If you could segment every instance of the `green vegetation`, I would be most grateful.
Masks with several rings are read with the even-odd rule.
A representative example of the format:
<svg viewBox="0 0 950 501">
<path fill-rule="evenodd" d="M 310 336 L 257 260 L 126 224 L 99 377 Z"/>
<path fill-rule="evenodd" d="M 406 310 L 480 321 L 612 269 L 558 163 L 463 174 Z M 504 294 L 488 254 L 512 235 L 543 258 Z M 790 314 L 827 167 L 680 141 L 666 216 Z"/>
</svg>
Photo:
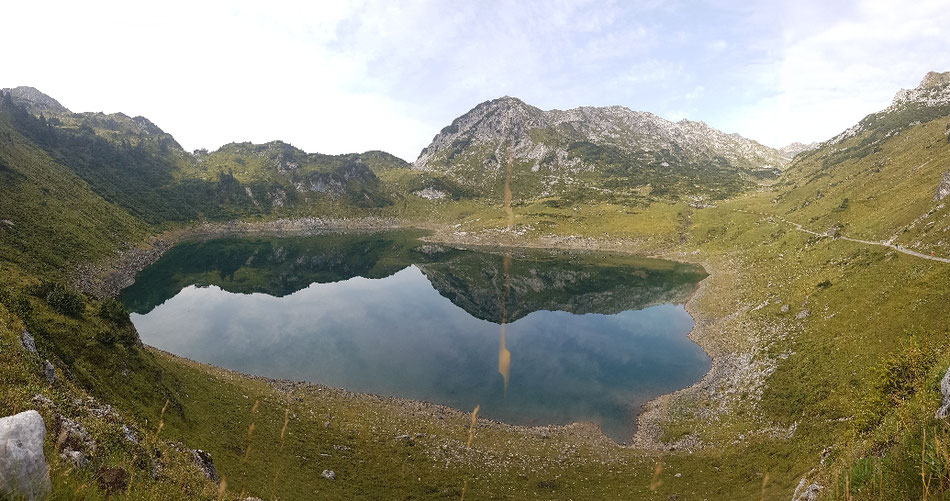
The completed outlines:
<svg viewBox="0 0 950 501">
<path fill-rule="evenodd" d="M 494 152 L 458 144 L 453 173 L 414 171 L 382 151 L 343 156 L 309 155 L 282 143 L 229 145 L 214 153 L 184 153 L 171 138 L 142 118 L 46 111 L 42 117 L 5 97 L 0 104 L 0 399 L 0 415 L 39 407 L 51 432 L 47 445 L 56 499 L 166 499 L 170 497 L 280 497 L 458 499 L 464 489 L 468 499 L 788 499 L 801 480 L 821 486 L 820 499 L 950 499 L 950 423 L 933 417 L 940 400 L 939 381 L 950 363 L 949 266 L 872 243 L 888 241 L 923 254 L 950 258 L 950 206 L 932 199 L 938 182 L 950 168 L 949 109 L 913 104 L 867 117 L 853 135 L 799 155 L 774 183 L 720 176 L 715 158 L 678 173 L 675 179 L 633 179 L 678 156 L 619 160 L 609 147 L 575 144 L 571 154 L 606 167 L 602 172 L 546 192 L 529 162 L 513 162 L 513 228 L 500 203 L 504 176 L 481 163 Z M 434 231 L 430 239 L 464 244 L 590 248 L 657 255 L 703 265 L 710 274 L 687 307 L 698 321 L 694 337 L 718 363 L 705 383 L 664 399 L 644 417 L 649 438 L 670 442 L 661 450 L 617 446 L 586 425 L 532 430 L 478 420 L 470 450 L 467 445 L 470 417 L 464 412 L 307 385 L 265 381 L 190 362 L 141 346 L 124 309 L 114 300 L 99 301 L 70 289 L 76 265 L 105 261 L 159 233 L 204 220 L 298 217 L 385 217 Z M 99 445 L 87 468 L 74 468 L 59 456 L 54 438 L 56 413 L 82 423 Z M 224 485 L 206 480 L 184 448 L 210 450 Z M 218 281 L 255 251 L 251 247 L 220 256 Z M 122 468 L 130 477 L 121 493 L 102 480 L 103 468 Z M 35 337 L 39 358 L 21 349 L 18 337 L 25 328 Z M 190 247 L 214 243 L 189 244 L 167 254 L 186 270 Z M 571 132 L 545 130 L 529 133 L 545 145 Z M 412 194 L 430 187 L 450 196 L 430 201 Z M 698 188 L 715 206 L 684 200 Z M 43 378 L 43 359 L 56 366 L 53 384 Z M 297 183 L 336 187 L 332 190 L 297 191 Z M 122 439 L 122 423 L 134 429 L 138 443 Z M 321 477 L 324 468 L 336 471 L 336 481 Z M 36 402 L 34 395 L 44 395 L 55 407 Z M 108 403 L 118 417 L 100 411 Z"/>
</svg>

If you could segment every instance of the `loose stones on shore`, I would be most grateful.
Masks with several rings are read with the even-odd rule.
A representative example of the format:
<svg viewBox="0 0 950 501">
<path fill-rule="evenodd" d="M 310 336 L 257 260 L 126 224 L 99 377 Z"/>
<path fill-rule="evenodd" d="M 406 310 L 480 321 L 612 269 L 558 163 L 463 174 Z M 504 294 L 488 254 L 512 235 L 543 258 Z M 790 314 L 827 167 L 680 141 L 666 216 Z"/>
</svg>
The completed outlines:
<svg viewBox="0 0 950 501">
<path fill-rule="evenodd" d="M 49 471 L 43 451 L 43 444 L 46 432 L 44 421 L 38 412 L 31 410 L 22 413 L 0 419 L 0 497 L 32 500 L 43 499 L 50 494 L 51 486 Z"/>
</svg>

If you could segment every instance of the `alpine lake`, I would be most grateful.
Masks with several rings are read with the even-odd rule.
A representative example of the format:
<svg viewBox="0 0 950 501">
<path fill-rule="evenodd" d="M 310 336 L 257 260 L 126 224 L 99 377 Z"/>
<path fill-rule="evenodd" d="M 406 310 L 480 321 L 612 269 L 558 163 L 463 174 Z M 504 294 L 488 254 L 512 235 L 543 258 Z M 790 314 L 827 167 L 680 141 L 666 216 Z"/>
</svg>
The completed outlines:
<svg viewBox="0 0 950 501">
<path fill-rule="evenodd" d="M 594 422 L 613 440 L 626 443 L 633 435 L 639 410 L 647 401 L 696 383 L 709 369 L 711 360 L 687 335 L 694 324 L 683 305 L 706 274 L 701 267 L 676 262 L 602 253 L 516 249 L 471 250 L 425 243 L 419 230 L 375 233 L 335 233 L 295 237 L 229 237 L 180 243 L 137 275 L 135 283 L 120 294 L 144 343 L 189 359 L 267 378 L 300 380 L 360 392 L 433 402 L 469 412 L 479 405 L 479 416 L 521 426 Z"/>
</svg>

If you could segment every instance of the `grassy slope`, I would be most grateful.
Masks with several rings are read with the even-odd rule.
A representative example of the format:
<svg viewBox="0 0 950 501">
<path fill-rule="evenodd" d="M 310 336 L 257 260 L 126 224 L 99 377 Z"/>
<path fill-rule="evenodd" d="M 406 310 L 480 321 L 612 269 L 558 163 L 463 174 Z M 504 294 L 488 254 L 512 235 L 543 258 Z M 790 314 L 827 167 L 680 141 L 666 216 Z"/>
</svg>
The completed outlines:
<svg viewBox="0 0 950 501">
<path fill-rule="evenodd" d="M 502 207 L 486 201 L 430 202 L 411 197 L 382 212 L 412 221 L 461 225 L 441 234 L 445 238 L 521 244 L 570 243 L 613 246 L 707 263 L 713 272 L 696 304 L 704 327 L 700 341 L 721 360 L 749 359 L 739 377 L 717 380 L 709 392 L 688 392 L 668 400 L 662 437 L 685 445 L 674 451 L 661 453 L 619 448 L 583 427 L 540 431 L 479 423 L 471 450 L 466 449 L 468 417 L 459 412 L 315 387 L 282 387 L 142 349 L 121 339 L 127 330 L 97 317 L 93 301 L 79 319 L 58 315 L 27 291 L 37 272 L 20 267 L 48 263 L 43 273 L 55 276 L 57 265 L 105 255 L 121 242 L 104 235 L 89 240 L 72 229 L 90 217 L 89 231 L 127 223 L 129 236 L 145 231 L 12 132 L 2 150 L 7 167 L 36 169 L 31 178 L 56 190 L 80 190 L 55 199 L 34 195 L 25 184 L 19 203 L 3 206 L 10 213 L 30 207 L 49 218 L 30 224 L 29 246 L 4 239 L 4 289 L 30 305 L 31 314 L 18 310 L 19 319 L 0 307 L 3 358 L 0 412 L 6 414 L 31 407 L 30 396 L 42 392 L 84 423 L 105 446 L 97 465 L 122 465 L 134 473 L 128 498 L 161 498 L 182 483 L 191 495 L 215 497 L 214 488 L 201 481 L 183 459 L 170 468 L 171 481 L 151 481 L 141 460 L 155 455 L 116 439 L 115 425 L 68 403 L 86 390 L 117 408 L 145 436 L 151 436 L 166 400 L 170 403 L 157 447 L 169 439 L 211 451 L 229 493 L 293 499 L 309 496 L 419 499 L 458 498 L 464 486 L 468 499 L 706 498 L 731 499 L 788 498 L 801 477 L 820 482 L 825 498 L 922 498 L 922 469 L 931 499 L 947 498 L 947 426 L 931 419 L 938 400 L 937 382 L 950 361 L 947 345 L 950 266 L 856 243 L 815 237 L 795 230 L 783 217 L 818 231 L 839 223 L 845 235 L 883 240 L 900 231 L 901 241 L 939 252 L 945 212 L 930 213 L 935 223 L 908 226 L 935 206 L 930 198 L 945 164 L 947 146 L 939 141 L 946 118 L 918 125 L 881 143 L 879 151 L 853 160 L 822 162 L 822 153 L 800 158 L 777 188 L 732 199 L 714 208 L 693 209 L 683 204 L 624 205 L 594 204 L 571 206 L 556 198 L 515 204 L 515 232 L 505 231 Z M 13 346 L 23 322 L 35 333 L 40 353 L 73 376 L 49 388 L 38 376 L 40 366 Z M 92 499 L 102 496 L 91 470 L 70 470 L 52 455 L 54 490 L 64 499 L 79 489 Z M 407 184 L 417 174 L 387 171 L 383 175 Z M 320 478 L 322 469 L 334 469 L 337 481 Z M 71 239 L 74 245 L 50 246 L 47 242 Z M 282 443 L 281 433 L 287 408 L 289 419 Z"/>
<path fill-rule="evenodd" d="M 0 259 L 26 266 L 35 271 L 62 271 L 75 263 L 87 261 L 106 255 L 126 244 L 144 237 L 146 227 L 123 210 L 105 201 L 77 176 L 55 161 L 13 129 L 8 116 L 0 112 L 0 208 L 0 219 L 10 221 L 0 225 Z"/>
</svg>

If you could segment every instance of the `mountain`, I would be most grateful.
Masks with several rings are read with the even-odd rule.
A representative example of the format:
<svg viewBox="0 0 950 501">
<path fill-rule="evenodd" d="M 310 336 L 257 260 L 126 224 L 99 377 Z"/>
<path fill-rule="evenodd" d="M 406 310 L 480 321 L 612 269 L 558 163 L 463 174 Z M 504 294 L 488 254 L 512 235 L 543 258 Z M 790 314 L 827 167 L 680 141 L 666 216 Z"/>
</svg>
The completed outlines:
<svg viewBox="0 0 950 501">
<path fill-rule="evenodd" d="M 143 116 L 131 117 L 121 113 L 75 113 L 31 86 L 0 90 L 0 106 L 11 127 L 25 139 L 59 164 L 84 180 L 99 196 L 146 223 L 183 222 L 201 219 L 224 220 L 271 213 L 293 213 L 300 210 L 319 210 L 332 206 L 375 208 L 391 204 L 391 197 L 382 187 L 375 173 L 408 167 L 407 163 L 385 152 L 373 151 L 360 154 L 336 155 L 309 154 L 288 144 L 277 141 L 261 145 L 232 143 L 210 153 L 204 150 L 186 152 L 173 137 Z"/>
<path fill-rule="evenodd" d="M 780 152 L 736 134 L 726 134 L 701 122 L 683 120 L 674 123 L 647 112 L 637 112 L 618 106 L 544 111 L 511 97 L 504 97 L 480 104 L 445 127 L 421 153 L 412 169 L 438 174 L 451 181 L 475 190 L 481 197 L 500 198 L 503 191 L 509 160 L 511 164 L 510 185 L 513 197 L 520 200 L 552 196 L 567 196 L 633 200 L 646 197 L 679 198 L 686 196 L 720 198 L 734 194 L 752 185 L 759 179 L 776 177 L 787 162 Z"/>
<path fill-rule="evenodd" d="M 790 162 L 797 154 L 815 149 L 820 144 L 817 142 L 813 142 L 808 144 L 804 144 L 800 142 L 794 142 L 778 149 L 778 151 L 782 156 Z"/>
<path fill-rule="evenodd" d="M 950 73 L 927 73 L 917 88 L 898 91 L 890 107 L 868 115 L 856 124 L 812 150 L 799 155 L 776 186 L 778 193 L 774 201 L 781 212 L 817 231 L 830 231 L 857 238 L 888 242 L 924 253 L 950 254 L 950 212 L 943 200 L 950 192 Z"/>
</svg>

